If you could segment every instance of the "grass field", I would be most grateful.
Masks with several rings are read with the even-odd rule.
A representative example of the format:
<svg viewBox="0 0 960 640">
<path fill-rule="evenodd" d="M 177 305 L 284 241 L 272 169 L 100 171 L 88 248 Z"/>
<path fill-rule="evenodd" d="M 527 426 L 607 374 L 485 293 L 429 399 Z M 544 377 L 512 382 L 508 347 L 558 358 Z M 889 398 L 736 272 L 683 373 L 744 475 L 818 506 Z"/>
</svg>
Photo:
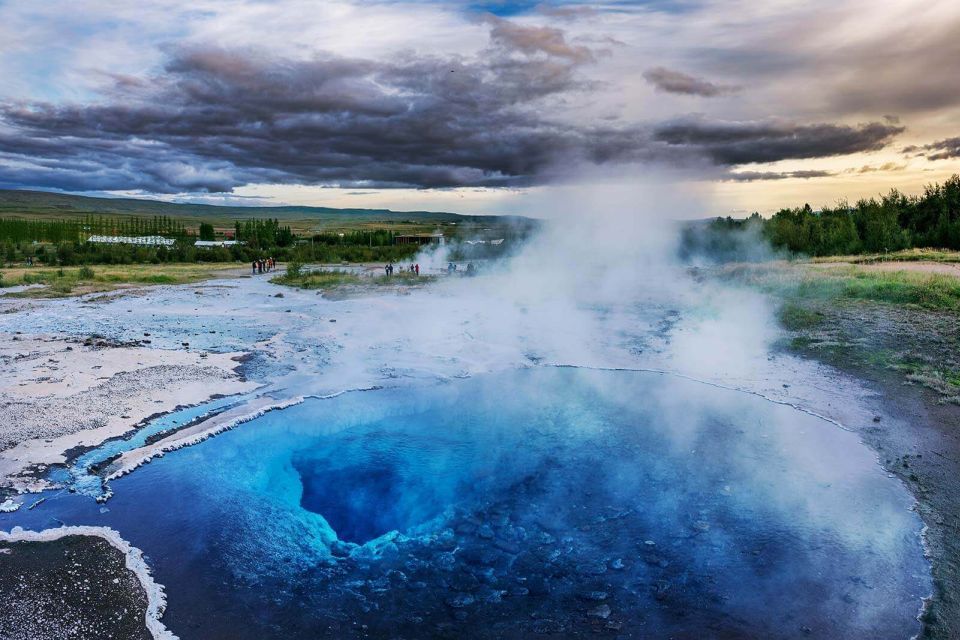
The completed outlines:
<svg viewBox="0 0 960 640">
<path fill-rule="evenodd" d="M 0 270 L 0 295 L 15 297 L 60 297 L 110 291 L 134 285 L 163 285 L 186 284 L 224 275 L 246 273 L 245 266 L 234 263 L 189 263 L 185 264 L 140 265 L 99 265 L 91 267 L 66 267 L 61 269 L 50 267 L 14 267 Z M 44 285 L 39 287 L 4 294 L 4 289 L 24 285 Z"/>
<path fill-rule="evenodd" d="M 823 300 L 848 299 L 865 300 L 903 305 L 911 305 L 929 309 L 960 311 L 960 278 L 952 275 L 903 270 L 873 270 L 854 263 L 828 266 L 815 262 L 772 262 L 774 263 L 740 264 L 724 267 L 723 275 L 761 289 L 786 300 L 818 299 Z"/>
<path fill-rule="evenodd" d="M 830 256 L 813 258 L 809 261 L 815 264 L 830 263 L 870 264 L 882 262 L 919 262 L 960 263 L 960 252 L 948 250 L 925 248 L 920 248 L 880 254 L 849 255 L 841 256 Z"/>
<path fill-rule="evenodd" d="M 424 284 L 433 281 L 436 277 L 425 275 L 417 276 L 407 272 L 399 272 L 391 276 L 380 275 L 372 277 L 364 276 L 350 272 L 334 270 L 327 270 L 299 271 L 295 269 L 270 279 L 273 283 L 305 289 L 314 289 L 325 290 L 351 286 L 386 286 Z"/>
<path fill-rule="evenodd" d="M 763 290 L 778 304 L 778 321 L 789 332 L 787 343 L 791 350 L 815 356 L 839 367 L 859 366 L 873 370 L 896 372 L 905 382 L 923 386 L 938 393 L 941 403 L 960 404 L 960 269 L 953 274 L 932 272 L 922 268 L 934 263 L 960 263 L 960 252 L 918 250 L 897 254 L 903 269 L 853 256 L 823 260 L 757 263 L 729 265 L 720 269 L 719 277 Z"/>
</svg>

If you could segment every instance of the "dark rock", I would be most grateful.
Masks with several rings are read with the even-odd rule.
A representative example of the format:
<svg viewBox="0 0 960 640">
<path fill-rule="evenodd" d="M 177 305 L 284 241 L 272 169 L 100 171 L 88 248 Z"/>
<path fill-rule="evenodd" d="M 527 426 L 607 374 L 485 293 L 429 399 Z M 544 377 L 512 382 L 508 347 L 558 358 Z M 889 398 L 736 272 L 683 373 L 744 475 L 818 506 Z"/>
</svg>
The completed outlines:
<svg viewBox="0 0 960 640">
<path fill-rule="evenodd" d="M 606 619 L 610 616 L 611 612 L 611 608 L 607 604 L 603 604 L 598 606 L 587 611 L 588 616 L 602 619 Z"/>
<path fill-rule="evenodd" d="M 493 542 L 493 546 L 503 551 L 512 555 L 516 555 L 520 552 L 520 548 L 517 543 L 506 540 L 497 539 Z"/>
<path fill-rule="evenodd" d="M 563 633 L 566 629 L 565 625 L 558 621 L 551 619 L 541 619 L 533 621 L 532 628 L 533 632 L 539 634 L 556 634 Z"/>
<path fill-rule="evenodd" d="M 456 593 L 444 601 L 449 607 L 458 609 L 466 607 L 474 604 L 475 600 L 474 596 L 468 593 Z"/>
</svg>

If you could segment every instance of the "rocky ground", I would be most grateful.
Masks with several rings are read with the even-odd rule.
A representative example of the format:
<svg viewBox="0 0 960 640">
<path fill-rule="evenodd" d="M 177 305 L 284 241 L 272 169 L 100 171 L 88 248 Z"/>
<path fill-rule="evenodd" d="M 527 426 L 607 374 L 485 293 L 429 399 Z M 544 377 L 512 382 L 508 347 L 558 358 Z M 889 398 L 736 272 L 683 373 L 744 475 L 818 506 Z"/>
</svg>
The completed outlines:
<svg viewBox="0 0 960 640">
<path fill-rule="evenodd" d="M 875 449 L 886 469 L 898 476 L 918 498 L 918 511 L 929 528 L 927 533 L 936 591 L 925 618 L 924 638 L 948 639 L 960 637 L 960 455 L 960 407 L 957 403 L 960 390 L 955 372 L 960 371 L 960 317 L 953 313 L 867 301 L 809 301 L 790 303 L 799 307 L 786 309 L 785 323 L 792 329 L 786 349 L 823 362 L 863 380 L 880 393 L 883 413 L 887 417 L 867 426 L 855 426 L 865 442 Z"/>
<path fill-rule="evenodd" d="M 136 575 L 126 568 L 124 554 L 102 538 L 94 536 L 69 536 L 58 540 L 43 542 L 0 542 L 0 638 L 7 640 L 88 640 L 98 639 L 149 640 L 152 636 L 145 626 L 147 597 Z"/>
</svg>

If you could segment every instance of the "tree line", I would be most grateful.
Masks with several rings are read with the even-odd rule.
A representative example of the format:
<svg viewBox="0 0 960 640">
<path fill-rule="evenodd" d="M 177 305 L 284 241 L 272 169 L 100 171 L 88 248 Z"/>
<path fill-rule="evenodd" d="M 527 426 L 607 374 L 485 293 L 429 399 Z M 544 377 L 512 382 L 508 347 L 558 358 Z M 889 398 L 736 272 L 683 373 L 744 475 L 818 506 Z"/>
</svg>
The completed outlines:
<svg viewBox="0 0 960 640">
<path fill-rule="evenodd" d="M 726 260 L 751 259 L 751 254 L 759 255 L 752 243 L 763 238 L 775 249 L 811 256 L 822 256 L 888 252 L 911 248 L 930 247 L 960 250 L 960 176 L 954 175 L 941 184 L 928 185 L 920 195 L 908 196 L 895 189 L 883 196 L 859 200 L 852 206 L 845 201 L 816 211 L 807 204 L 800 207 L 782 209 L 766 220 L 756 213 L 745 219 L 717 218 L 705 223 L 688 224 L 681 231 L 681 257 L 690 258 L 698 255 Z"/>
<path fill-rule="evenodd" d="M 18 243 L 27 242 L 48 242 L 53 243 L 82 241 L 93 235 L 128 236 L 160 236 L 176 238 L 183 238 L 189 234 L 182 223 L 167 216 L 140 217 L 136 216 L 110 217 L 88 215 L 79 218 L 56 220 L 41 220 L 17 218 L 0 218 L 0 242 Z"/>
</svg>

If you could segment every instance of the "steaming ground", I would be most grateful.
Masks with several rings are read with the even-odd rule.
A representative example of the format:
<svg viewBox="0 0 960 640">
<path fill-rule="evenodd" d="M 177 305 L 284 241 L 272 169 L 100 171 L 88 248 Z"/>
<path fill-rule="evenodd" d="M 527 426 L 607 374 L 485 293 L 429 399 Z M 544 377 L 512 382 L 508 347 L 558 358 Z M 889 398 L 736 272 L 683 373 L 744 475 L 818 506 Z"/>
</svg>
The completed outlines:
<svg viewBox="0 0 960 640">
<path fill-rule="evenodd" d="M 350 390 L 383 387 L 413 390 L 479 376 L 504 376 L 512 370 L 557 365 L 602 369 L 652 369 L 730 389 L 731 396 L 747 395 L 762 403 L 783 403 L 846 425 L 868 424 L 875 414 L 867 388 L 813 363 L 770 351 L 776 332 L 765 299 L 750 293 L 692 281 L 681 271 L 656 260 L 638 260 L 636 255 L 601 265 L 544 258 L 535 252 L 519 257 L 508 271 L 491 267 L 479 278 L 448 278 L 425 288 L 331 300 L 315 292 L 285 289 L 258 278 L 238 278 L 189 287 L 157 287 L 136 298 L 122 297 L 97 303 L 83 299 L 52 300 L 0 316 L 2 339 L 11 343 L 17 332 L 79 339 L 94 333 L 125 343 L 150 339 L 148 350 L 192 354 L 246 352 L 243 376 L 256 384 L 204 419 L 202 410 L 191 416 L 192 442 L 227 426 L 254 433 L 257 423 L 241 424 L 245 418 L 310 397 L 326 397 Z M 559 634 L 598 627 L 616 636 L 631 619 L 628 609 L 611 609 L 600 585 L 595 599 L 579 600 L 576 609 L 585 626 L 562 626 L 555 617 L 545 618 L 526 631 Z M 0 527 L 51 521 L 44 514 L 57 512 L 55 491 L 39 506 L 0 516 Z M 130 445 L 132 466 L 164 449 L 176 435 L 160 429 L 157 436 Z M 110 510 L 123 499 L 124 485 L 146 471 L 134 470 L 131 475 L 101 488 L 99 481 L 82 487 L 94 496 L 117 492 L 104 508 Z M 469 608 L 466 598 L 439 608 L 455 629 L 466 620 L 459 612 Z M 792 463 L 810 456 L 801 437 L 783 454 Z M 103 469 L 118 472 L 114 446 L 103 462 Z M 362 632 L 344 621 L 334 635 L 341 637 Z M 90 507 L 82 516 L 93 520 L 114 517 Z M 679 429 L 666 435 L 681 447 L 688 435 Z M 796 623 L 783 638 L 805 633 L 805 623 Z M 377 613 L 355 611 L 369 627 Z M 103 408 L 79 406 L 70 410 L 98 414 Z M 30 505 L 31 496 L 14 496 L 11 503 Z M 682 414 L 684 397 L 669 401 Z M 144 495 L 163 494 L 159 483 Z M 356 579 L 376 582 L 379 577 L 365 574 Z M 217 440 L 194 447 L 200 453 Z M 637 635 L 642 629 L 628 628 L 625 635 Z M 224 422 L 224 411 L 238 418 Z M 174 631 L 193 638 L 185 627 Z M 282 408 L 269 415 L 286 416 Z M 152 462 L 161 470 L 166 460 Z"/>
</svg>

